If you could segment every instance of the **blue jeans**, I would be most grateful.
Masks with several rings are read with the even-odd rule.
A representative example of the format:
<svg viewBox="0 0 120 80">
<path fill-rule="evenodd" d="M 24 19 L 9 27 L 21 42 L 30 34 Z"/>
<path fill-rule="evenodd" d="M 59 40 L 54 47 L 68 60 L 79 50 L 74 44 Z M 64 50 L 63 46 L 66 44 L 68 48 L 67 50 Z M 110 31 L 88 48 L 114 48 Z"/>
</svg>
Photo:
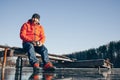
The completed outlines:
<svg viewBox="0 0 120 80">
<path fill-rule="evenodd" d="M 37 46 L 33 46 L 33 44 L 29 42 L 23 42 L 23 48 L 28 54 L 29 61 L 32 66 L 33 66 L 34 63 L 39 62 L 39 61 L 36 56 L 36 52 L 41 55 L 42 61 L 43 61 L 43 65 L 50 61 L 48 57 L 48 52 L 47 48 L 43 45 L 39 47 Z"/>
</svg>

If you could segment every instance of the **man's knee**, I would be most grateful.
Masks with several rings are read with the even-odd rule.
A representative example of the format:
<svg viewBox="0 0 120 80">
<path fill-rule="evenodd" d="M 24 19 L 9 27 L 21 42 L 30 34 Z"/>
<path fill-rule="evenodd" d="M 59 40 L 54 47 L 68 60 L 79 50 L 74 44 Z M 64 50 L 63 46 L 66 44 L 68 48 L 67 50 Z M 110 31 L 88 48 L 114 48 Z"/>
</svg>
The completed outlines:
<svg viewBox="0 0 120 80">
<path fill-rule="evenodd" d="M 33 44 L 32 44 L 29 42 L 24 42 L 23 44 L 23 48 L 24 50 L 28 50 L 34 47 Z"/>
</svg>

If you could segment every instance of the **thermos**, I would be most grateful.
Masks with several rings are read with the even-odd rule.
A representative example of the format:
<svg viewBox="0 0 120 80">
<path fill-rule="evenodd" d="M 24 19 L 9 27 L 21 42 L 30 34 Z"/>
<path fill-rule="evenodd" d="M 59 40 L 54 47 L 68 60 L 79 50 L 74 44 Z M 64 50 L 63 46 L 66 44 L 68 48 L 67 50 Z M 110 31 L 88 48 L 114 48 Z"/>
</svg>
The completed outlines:
<svg viewBox="0 0 120 80">
<path fill-rule="evenodd" d="M 21 80 L 22 74 L 22 63 L 23 61 L 21 56 L 18 56 L 17 60 L 16 61 L 16 71 L 15 76 L 15 80 Z"/>
</svg>

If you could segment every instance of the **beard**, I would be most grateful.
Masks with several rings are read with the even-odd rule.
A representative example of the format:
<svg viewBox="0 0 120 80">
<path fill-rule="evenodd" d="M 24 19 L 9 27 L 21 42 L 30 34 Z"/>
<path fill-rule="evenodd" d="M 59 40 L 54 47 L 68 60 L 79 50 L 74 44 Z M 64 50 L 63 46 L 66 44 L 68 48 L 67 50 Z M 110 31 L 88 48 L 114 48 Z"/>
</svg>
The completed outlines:
<svg viewBox="0 0 120 80">
<path fill-rule="evenodd" d="M 32 20 L 32 21 L 34 24 L 38 24 L 40 22 L 36 20 Z"/>
</svg>

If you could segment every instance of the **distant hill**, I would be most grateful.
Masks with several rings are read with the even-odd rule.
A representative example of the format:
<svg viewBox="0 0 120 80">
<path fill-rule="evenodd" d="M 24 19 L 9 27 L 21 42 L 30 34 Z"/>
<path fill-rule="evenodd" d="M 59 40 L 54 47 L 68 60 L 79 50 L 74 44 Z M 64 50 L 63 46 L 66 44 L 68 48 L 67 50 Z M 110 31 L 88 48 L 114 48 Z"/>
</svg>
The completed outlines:
<svg viewBox="0 0 120 80">
<path fill-rule="evenodd" d="M 97 48 L 93 48 L 83 51 L 74 52 L 70 54 L 69 54 L 64 55 L 72 59 L 76 59 L 77 61 L 82 60 L 98 59 L 109 59 L 112 64 L 113 62 L 114 67 L 119 67 L 120 69 L 120 40 L 118 41 L 112 41 L 109 43 L 105 45 L 103 45 Z"/>
</svg>

